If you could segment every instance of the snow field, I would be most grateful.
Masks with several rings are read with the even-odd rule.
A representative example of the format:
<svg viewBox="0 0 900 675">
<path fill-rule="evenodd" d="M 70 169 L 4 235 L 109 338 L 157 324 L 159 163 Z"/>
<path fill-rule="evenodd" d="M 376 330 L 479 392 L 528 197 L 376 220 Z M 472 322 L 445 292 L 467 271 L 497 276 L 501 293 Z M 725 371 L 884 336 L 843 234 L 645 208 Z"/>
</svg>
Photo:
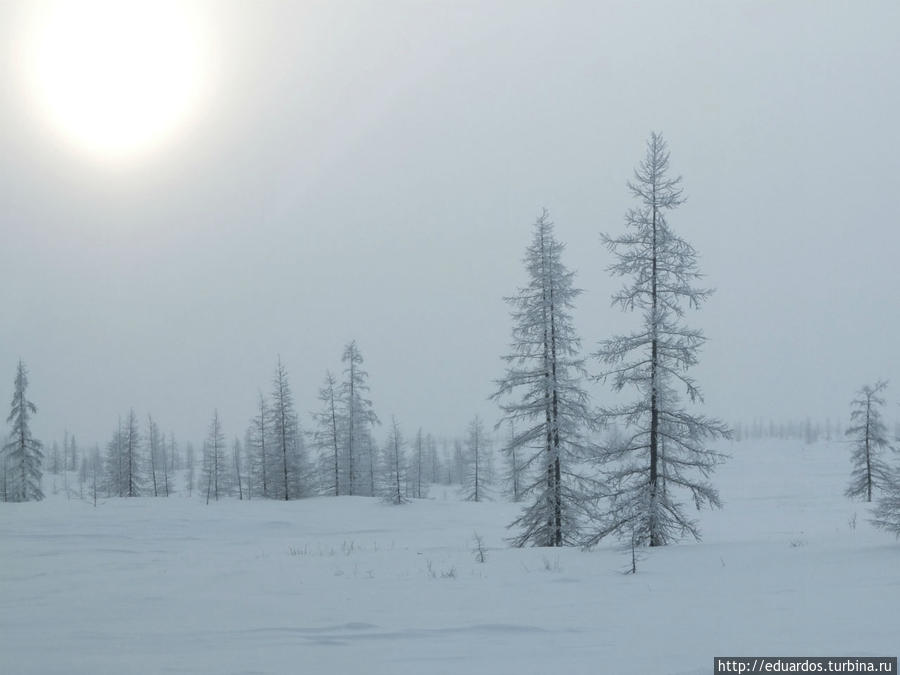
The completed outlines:
<svg viewBox="0 0 900 675">
<path fill-rule="evenodd" d="M 199 498 L 106 500 L 97 507 L 50 493 L 44 503 L 0 504 L 0 673 L 365 673 L 375 675 L 413 673 L 710 673 L 714 655 L 894 656 L 900 646 L 900 544 L 868 525 L 868 506 L 842 497 L 849 475 L 849 450 L 844 443 L 746 442 L 723 445 L 733 458 L 715 476 L 726 508 L 699 514 L 705 539 L 643 552 L 637 575 L 624 575 L 629 556 L 613 541 L 589 552 L 573 549 L 508 549 L 506 524 L 519 512 L 518 504 L 459 502 L 452 487 L 432 486 L 431 498 L 396 507 L 365 498 L 318 498 L 293 502 L 224 500 L 206 507 Z M 475 562 L 473 533 L 478 531 L 488 548 L 486 563 Z"/>
</svg>

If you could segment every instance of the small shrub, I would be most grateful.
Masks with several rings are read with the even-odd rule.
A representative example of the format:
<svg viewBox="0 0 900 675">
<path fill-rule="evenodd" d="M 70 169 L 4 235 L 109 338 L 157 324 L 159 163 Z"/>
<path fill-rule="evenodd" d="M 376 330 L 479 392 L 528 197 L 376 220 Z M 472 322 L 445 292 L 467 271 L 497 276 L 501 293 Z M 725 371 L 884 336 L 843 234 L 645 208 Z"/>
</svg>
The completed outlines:
<svg viewBox="0 0 900 675">
<path fill-rule="evenodd" d="M 475 556 L 476 563 L 486 563 L 486 550 L 483 542 L 483 538 L 475 531 L 473 535 L 474 546 L 472 550 Z"/>
</svg>

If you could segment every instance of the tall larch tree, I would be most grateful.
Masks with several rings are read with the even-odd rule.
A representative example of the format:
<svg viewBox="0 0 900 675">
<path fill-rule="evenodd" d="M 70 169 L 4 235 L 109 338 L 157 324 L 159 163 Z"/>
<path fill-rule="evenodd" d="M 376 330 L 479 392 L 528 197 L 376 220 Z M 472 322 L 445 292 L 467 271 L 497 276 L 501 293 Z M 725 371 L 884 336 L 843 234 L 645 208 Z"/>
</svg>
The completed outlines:
<svg viewBox="0 0 900 675">
<path fill-rule="evenodd" d="M 333 374 L 328 370 L 323 386 L 319 390 L 318 398 L 322 407 L 313 417 L 316 424 L 314 435 L 314 442 L 319 454 L 320 478 L 319 483 L 324 493 L 336 496 L 342 495 L 341 440 L 345 435 L 345 418 L 339 407 L 337 381 Z"/>
<path fill-rule="evenodd" d="M 165 446 L 164 439 L 161 435 L 158 425 L 150 414 L 148 415 L 147 438 L 147 449 L 150 475 L 153 492 L 153 497 L 158 497 L 161 490 L 165 492 L 165 486 L 163 476 L 165 472 Z"/>
<path fill-rule="evenodd" d="M 845 492 L 848 498 L 863 498 L 868 502 L 873 502 L 873 488 L 887 485 L 890 481 L 890 472 L 882 456 L 883 451 L 889 447 L 887 428 L 883 420 L 882 411 L 885 401 L 881 395 L 887 387 L 887 381 L 879 381 L 874 385 L 866 385 L 861 388 L 852 403 L 850 424 L 845 433 L 852 444 L 851 459 L 853 467 L 851 475 L 851 481 Z"/>
<path fill-rule="evenodd" d="M 392 417 L 392 422 L 384 448 L 383 459 L 384 466 L 382 484 L 382 494 L 384 501 L 397 505 L 403 504 L 408 501 L 405 494 L 403 473 L 404 475 L 405 456 L 404 449 L 406 444 L 397 419 Z"/>
<path fill-rule="evenodd" d="M 106 496 L 127 496 L 127 481 L 125 477 L 126 473 L 123 468 L 124 460 L 124 454 L 122 450 L 122 426 L 120 417 L 116 429 L 107 445 L 104 461 L 104 480 Z"/>
<path fill-rule="evenodd" d="M 492 398 L 499 401 L 503 416 L 497 426 L 513 423 L 515 431 L 503 448 L 508 455 L 515 452 L 530 476 L 521 487 L 521 497 L 530 499 L 523 512 L 511 525 L 520 531 L 512 540 L 513 545 L 560 546 L 578 544 L 581 539 L 582 514 L 589 497 L 584 478 L 574 468 L 588 450 L 585 433 L 593 427 L 594 420 L 583 384 L 586 374 L 572 315 L 575 300 L 582 291 L 573 286 L 574 275 L 562 262 L 563 244 L 556 239 L 553 224 L 545 208 L 533 227 L 533 237 L 523 259 L 529 282 L 508 300 L 513 321 L 511 352 L 503 357 L 507 364 L 507 371 Z"/>
<path fill-rule="evenodd" d="M 120 448 L 123 455 L 122 465 L 124 469 L 125 496 L 130 497 L 140 496 L 144 488 L 144 478 L 142 472 L 141 441 L 137 416 L 132 408 L 122 429 L 122 435 Z"/>
<path fill-rule="evenodd" d="M 233 441 L 232 452 L 234 479 L 238 489 L 238 495 L 240 500 L 244 500 L 244 485 L 242 459 L 243 449 L 239 438 L 235 437 Z"/>
<path fill-rule="evenodd" d="M 425 436 L 420 426 L 415 437 L 413 453 L 411 458 L 410 471 L 410 481 L 412 485 L 412 496 L 417 499 L 421 499 L 425 496 L 426 490 L 424 487 L 425 478 L 427 467 L 427 446 Z"/>
<path fill-rule="evenodd" d="M 70 499 L 68 481 L 69 473 L 67 456 L 68 450 L 68 431 L 64 430 L 64 438 L 62 447 L 63 449 L 63 477 L 64 493 L 67 499 Z"/>
<path fill-rule="evenodd" d="M 293 396 L 288 380 L 288 372 L 279 357 L 272 383 L 273 388 L 270 400 L 269 413 L 269 426 L 271 437 L 271 447 L 273 454 L 277 459 L 277 471 L 270 477 L 276 490 L 273 496 L 286 501 L 304 496 L 303 473 L 303 448 L 298 419 L 294 406 Z"/>
<path fill-rule="evenodd" d="M 174 434 L 170 434 L 168 443 L 166 440 L 165 434 L 161 434 L 162 462 L 162 467 L 163 471 L 162 480 L 163 493 L 165 497 L 169 497 L 174 490 L 174 463 L 175 445 Z"/>
<path fill-rule="evenodd" d="M 489 482 L 486 458 L 487 452 L 486 436 L 483 423 L 480 417 L 476 415 L 469 424 L 465 444 L 467 466 L 464 479 L 465 500 L 478 502 L 486 499 Z"/>
<path fill-rule="evenodd" d="M 58 442 L 54 440 L 51 444 L 47 469 L 52 475 L 58 475 L 61 473 L 63 465 Z"/>
<path fill-rule="evenodd" d="M 683 391 L 692 405 L 702 403 L 702 393 L 687 371 L 698 362 L 698 351 L 705 341 L 703 333 L 682 323 L 686 308 L 698 309 L 713 291 L 695 285 L 701 278 L 695 249 L 669 226 L 667 214 L 684 202 L 680 177 L 669 177 L 669 152 L 662 136 L 654 132 L 647 143 L 646 153 L 627 188 L 638 203 L 626 213 L 626 232 L 618 237 L 601 236 L 616 261 L 607 269 L 614 276 L 628 279 L 622 289 L 613 295 L 613 305 L 629 312 L 640 312 L 641 323 L 637 331 L 603 341 L 596 355 L 604 368 L 600 379 L 610 382 L 614 390 L 634 389 L 639 397 L 633 402 L 605 410 L 605 419 L 625 426 L 624 441 L 604 446 L 599 458 L 608 471 L 611 493 L 607 511 L 602 514 L 600 525 L 585 543 L 590 544 L 613 532 L 640 545 L 661 546 L 678 539 L 685 532 L 699 539 L 699 529 L 678 500 L 678 492 L 688 492 L 696 506 L 720 506 L 719 495 L 708 479 L 724 456 L 708 446 L 712 440 L 730 435 L 729 427 L 720 421 L 690 411 L 681 400 L 679 391 Z"/>
<path fill-rule="evenodd" d="M 267 426 L 270 417 L 269 409 L 264 396 L 260 391 L 258 397 L 257 414 L 251 419 L 246 436 L 246 445 L 251 458 L 251 472 L 253 476 L 257 494 L 263 497 L 274 497 L 273 487 L 270 479 L 272 459 L 271 445 Z"/>
<path fill-rule="evenodd" d="M 351 341 L 345 348 L 341 359 L 344 364 L 344 379 L 340 388 L 340 398 L 345 422 L 344 447 L 347 469 L 347 494 L 353 495 L 365 492 L 371 493 L 371 485 L 374 473 L 374 444 L 371 438 L 372 427 L 379 422 L 371 401 L 367 396 L 369 390 L 368 374 L 363 368 L 364 359 L 355 341 Z M 368 468 L 369 488 L 365 489 L 365 473 Z"/>
<path fill-rule="evenodd" d="M 196 455 L 193 443 L 187 442 L 185 450 L 185 463 L 186 473 L 185 480 L 189 498 L 192 495 L 196 481 L 195 477 L 196 469 Z"/>
<path fill-rule="evenodd" d="M 228 492 L 229 482 L 226 477 L 228 466 L 228 462 L 226 458 L 226 443 L 220 417 L 215 409 L 210 423 L 207 438 L 204 444 L 204 476 L 207 505 L 211 499 L 216 501 Z"/>
<path fill-rule="evenodd" d="M 20 359 L 14 381 L 14 392 L 7 421 L 11 426 L 7 443 L 4 445 L 3 452 L 6 466 L 5 497 L 7 501 L 19 502 L 41 500 L 44 496 L 41 485 L 43 456 L 42 443 L 33 437 L 30 427 L 31 416 L 37 413 L 37 406 L 27 398 L 28 374 L 25 364 Z"/>
<path fill-rule="evenodd" d="M 89 461 L 90 483 L 90 488 L 93 506 L 96 507 L 97 505 L 98 490 L 100 486 L 102 466 L 99 446 L 95 446 L 90 455 Z"/>
<path fill-rule="evenodd" d="M 437 442 L 430 433 L 426 435 L 427 460 L 430 483 L 439 484 L 441 477 L 441 464 L 440 457 L 438 453 Z"/>
</svg>

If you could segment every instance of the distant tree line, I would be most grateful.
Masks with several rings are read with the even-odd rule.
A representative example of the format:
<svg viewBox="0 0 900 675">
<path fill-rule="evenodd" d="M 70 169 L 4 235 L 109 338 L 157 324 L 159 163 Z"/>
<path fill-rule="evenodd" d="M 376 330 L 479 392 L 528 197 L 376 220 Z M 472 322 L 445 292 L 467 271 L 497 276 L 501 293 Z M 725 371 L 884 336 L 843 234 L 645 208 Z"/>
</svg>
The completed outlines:
<svg viewBox="0 0 900 675">
<path fill-rule="evenodd" d="M 164 434 L 152 414 L 142 418 L 132 409 L 119 418 L 105 448 L 80 449 L 74 436 L 66 433 L 61 446 L 55 440 L 45 459 L 42 444 L 31 437 L 30 420 L 38 408 L 25 397 L 28 381 L 24 363 L 18 366 L 10 421 L 13 429 L 0 457 L 0 501 L 24 501 L 42 499 L 42 470 L 48 471 L 54 493 L 62 489 L 67 496 L 93 501 L 118 497 L 168 497 L 179 492 L 189 496 L 198 490 L 207 504 L 224 498 L 292 500 L 319 495 L 348 496 L 379 496 L 396 504 L 427 496 L 430 485 L 453 486 L 463 491 L 466 498 L 478 501 L 488 498 L 496 479 L 492 443 L 478 417 L 471 422 L 464 438 L 440 441 L 420 428 L 408 443 L 395 419 L 383 444 L 376 442 L 374 429 L 380 423 L 368 394 L 369 382 L 361 350 L 354 340 L 343 349 L 341 379 L 328 372 L 320 394 L 321 409 L 312 415 L 310 429 L 302 430 L 285 364 L 278 358 L 268 395 L 260 393 L 258 407 L 242 437 L 226 438 L 224 422 L 216 409 L 212 413 L 206 437 L 198 452 L 190 442 L 181 448 L 172 433 Z"/>
</svg>

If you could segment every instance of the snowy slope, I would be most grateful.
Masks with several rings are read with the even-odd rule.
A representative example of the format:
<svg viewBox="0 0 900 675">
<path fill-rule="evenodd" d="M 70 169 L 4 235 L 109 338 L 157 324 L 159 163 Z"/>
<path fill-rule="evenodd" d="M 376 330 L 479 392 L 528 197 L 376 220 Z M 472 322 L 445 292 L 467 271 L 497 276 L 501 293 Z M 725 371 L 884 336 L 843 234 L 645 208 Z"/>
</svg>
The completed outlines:
<svg viewBox="0 0 900 675">
<path fill-rule="evenodd" d="M 700 514 L 705 540 L 646 552 L 636 576 L 622 574 L 627 557 L 613 542 L 594 551 L 506 548 L 506 526 L 519 508 L 508 503 L 459 503 L 446 487 L 433 487 L 431 499 L 394 508 L 366 498 L 321 498 L 291 503 L 229 500 L 208 506 L 189 498 L 108 500 L 96 507 L 52 494 L 42 503 L 0 505 L 0 672 L 17 673 L 417 673 L 710 673 L 715 655 L 896 655 L 900 646 L 900 544 L 869 526 L 867 506 L 841 497 L 850 470 L 846 445 L 747 441 L 724 447 L 733 459 L 716 474 L 726 509 Z M 487 563 L 479 564 L 471 551 L 476 530 L 489 547 Z"/>
</svg>

